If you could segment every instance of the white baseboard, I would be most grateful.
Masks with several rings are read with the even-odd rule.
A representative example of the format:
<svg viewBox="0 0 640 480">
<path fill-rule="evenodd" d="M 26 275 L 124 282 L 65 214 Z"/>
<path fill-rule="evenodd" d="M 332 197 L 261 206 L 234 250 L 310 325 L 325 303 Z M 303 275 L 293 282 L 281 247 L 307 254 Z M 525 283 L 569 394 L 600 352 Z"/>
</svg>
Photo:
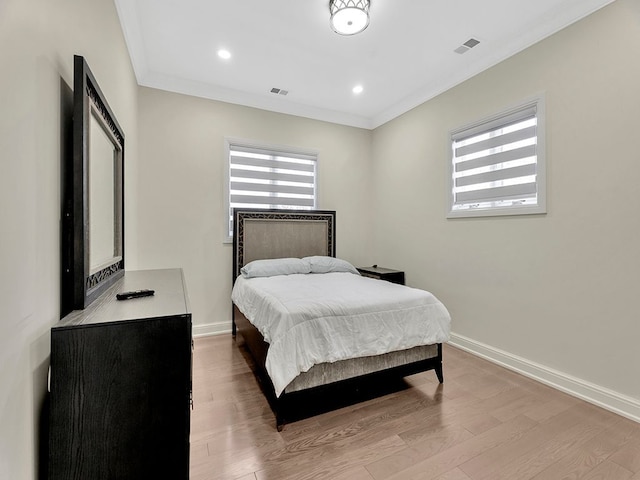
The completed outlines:
<svg viewBox="0 0 640 480">
<path fill-rule="evenodd" d="M 231 321 L 225 321 L 227 322 L 222 322 L 206 324 L 202 325 L 193 325 L 192 330 L 192 334 L 194 338 L 208 336 L 226 334 L 232 332 Z"/>
<path fill-rule="evenodd" d="M 640 401 L 636 399 L 572 376 L 507 352 L 457 334 L 451 333 L 449 344 L 494 363 L 519 373 L 561 391 L 613 412 L 640 423 Z"/>
</svg>

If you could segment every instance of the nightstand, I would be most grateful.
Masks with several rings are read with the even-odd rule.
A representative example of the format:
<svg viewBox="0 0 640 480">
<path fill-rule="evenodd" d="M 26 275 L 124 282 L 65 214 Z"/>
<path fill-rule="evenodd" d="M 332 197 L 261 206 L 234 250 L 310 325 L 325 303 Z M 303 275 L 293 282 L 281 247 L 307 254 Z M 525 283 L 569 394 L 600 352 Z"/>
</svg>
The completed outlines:
<svg viewBox="0 0 640 480">
<path fill-rule="evenodd" d="M 369 267 L 357 267 L 357 269 L 363 277 L 364 276 L 374 278 L 391 282 L 404 285 L 405 283 L 405 275 L 404 271 L 400 271 L 386 268 L 379 267 L 376 265 Z"/>
</svg>

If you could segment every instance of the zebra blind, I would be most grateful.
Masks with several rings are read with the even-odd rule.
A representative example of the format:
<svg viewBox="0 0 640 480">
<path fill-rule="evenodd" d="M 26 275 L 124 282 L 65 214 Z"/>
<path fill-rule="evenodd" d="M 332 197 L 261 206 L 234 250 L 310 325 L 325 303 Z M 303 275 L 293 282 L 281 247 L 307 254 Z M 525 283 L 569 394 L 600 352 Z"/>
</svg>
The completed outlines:
<svg viewBox="0 0 640 480">
<path fill-rule="evenodd" d="M 459 216 L 540 213 L 544 212 L 544 189 L 543 160 L 539 146 L 540 124 L 539 126 L 538 101 L 483 123 L 454 132 L 451 137 L 452 159 L 452 183 L 450 217 Z"/>
<path fill-rule="evenodd" d="M 286 152 L 231 144 L 229 148 L 229 237 L 233 236 L 233 207 L 251 208 L 309 210 L 316 208 L 316 171 L 317 155 Z"/>
</svg>

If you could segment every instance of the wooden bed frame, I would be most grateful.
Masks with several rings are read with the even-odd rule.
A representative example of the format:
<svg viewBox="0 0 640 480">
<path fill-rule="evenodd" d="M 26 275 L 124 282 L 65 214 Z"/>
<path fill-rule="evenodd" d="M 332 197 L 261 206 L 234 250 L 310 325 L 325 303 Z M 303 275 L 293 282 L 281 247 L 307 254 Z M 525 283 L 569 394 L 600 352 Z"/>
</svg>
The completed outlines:
<svg viewBox="0 0 640 480">
<path fill-rule="evenodd" d="M 314 384 L 310 386 L 296 387 L 296 391 L 289 391 L 289 386 L 278 398 L 265 366 L 268 345 L 262 336 L 234 304 L 232 331 L 237 341 L 242 340 L 254 364 L 257 377 L 276 417 L 276 428 L 281 431 L 286 421 L 307 417 L 317 413 L 317 401 L 325 406 L 319 410 L 325 410 L 329 399 L 335 399 L 348 394 L 356 401 L 367 398 L 381 391 L 379 387 L 409 375 L 434 369 L 440 383 L 443 383 L 442 362 L 442 344 L 426 346 L 424 352 L 418 352 L 421 359 L 404 363 L 402 359 L 386 363 L 385 367 L 347 378 L 338 378 L 328 384 Z M 233 266 L 233 283 L 240 274 L 240 269 L 252 260 L 272 258 L 302 257 L 316 255 L 335 256 L 335 211 L 318 211 L 234 209 Z M 330 364 L 321 364 L 327 374 L 335 364 L 337 369 L 349 362 L 357 362 L 359 358 Z M 367 386 L 376 385 L 377 388 L 367 390 Z M 304 372 L 300 378 L 310 372 Z M 341 402 L 334 402 L 337 407 Z"/>
</svg>

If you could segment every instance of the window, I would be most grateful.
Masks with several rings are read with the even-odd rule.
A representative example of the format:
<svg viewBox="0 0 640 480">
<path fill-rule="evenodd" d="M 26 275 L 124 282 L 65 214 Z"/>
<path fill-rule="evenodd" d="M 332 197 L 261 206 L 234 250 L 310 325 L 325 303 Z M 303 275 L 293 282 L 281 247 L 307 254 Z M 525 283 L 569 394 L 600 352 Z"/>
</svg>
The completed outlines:
<svg viewBox="0 0 640 480">
<path fill-rule="evenodd" d="M 497 116 L 457 130 L 451 133 L 451 151 L 452 155 L 449 218 L 458 217 L 546 213 L 545 192 L 544 143 L 544 105 L 542 97 Z"/>
<path fill-rule="evenodd" d="M 317 204 L 316 185 L 316 175 L 317 153 L 294 151 L 279 147 L 274 148 L 253 145 L 247 142 L 239 142 L 226 140 L 229 162 L 227 187 L 225 196 L 227 205 L 228 219 L 226 226 L 226 241 L 231 241 L 233 234 L 233 208 L 238 207 L 252 208 L 308 210 L 315 209 Z"/>
</svg>

